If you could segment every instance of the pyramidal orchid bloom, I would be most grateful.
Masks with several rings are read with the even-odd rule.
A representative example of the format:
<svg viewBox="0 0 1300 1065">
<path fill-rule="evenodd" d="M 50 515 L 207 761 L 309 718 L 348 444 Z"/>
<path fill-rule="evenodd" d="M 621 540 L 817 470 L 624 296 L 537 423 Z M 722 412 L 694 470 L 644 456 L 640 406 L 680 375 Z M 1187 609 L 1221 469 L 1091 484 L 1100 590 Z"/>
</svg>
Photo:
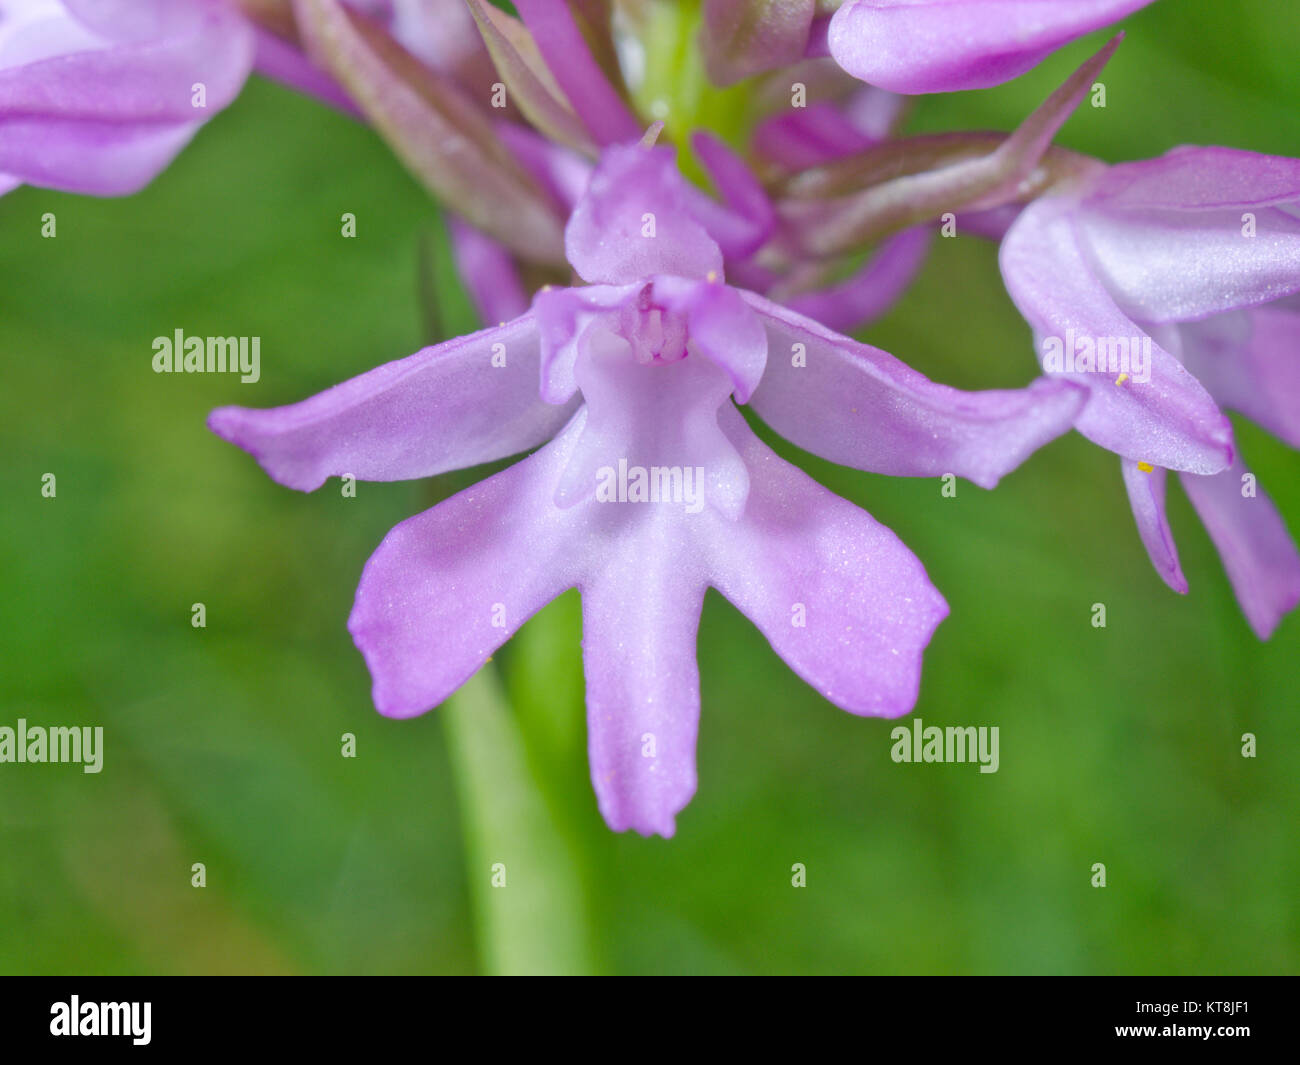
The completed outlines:
<svg viewBox="0 0 1300 1065">
<path fill-rule="evenodd" d="M 756 437 L 736 406 L 747 403 L 799 446 L 861 469 L 908 476 L 960 475 L 988 486 L 1073 422 L 1084 396 L 1075 384 L 1040 380 L 1026 390 L 965 393 L 933 383 L 883 351 L 855 342 L 724 281 L 722 250 L 693 217 L 671 150 L 646 143 L 606 148 L 566 228 L 567 257 L 585 286 L 541 289 L 526 314 L 504 324 L 424 349 L 295 405 L 269 410 L 223 407 L 209 417 L 213 432 L 251 453 L 277 482 L 305 491 L 338 474 L 379 481 L 424 477 L 542 447 L 516 464 L 393 528 L 364 569 L 348 626 L 372 673 L 374 703 L 384 715 L 403 719 L 431 709 L 457 689 L 532 615 L 570 587 L 582 596 L 590 765 L 599 808 L 611 828 L 668 836 L 696 788 L 695 749 L 700 699 L 695 642 L 705 591 L 713 586 L 752 620 L 789 665 L 829 701 L 855 714 L 891 717 L 910 711 L 918 695 L 922 652 L 948 608 L 918 560 L 892 532 L 779 457 Z"/>
<path fill-rule="evenodd" d="M 827 46 L 832 57 L 847 73 L 881 88 L 904 94 L 936 93 L 985 88 L 1004 83 L 1032 69 L 1047 56 L 1073 40 L 1111 24 L 1148 5 L 1153 0 L 848 0 L 832 15 L 827 32 Z"/>
<path fill-rule="evenodd" d="M 1267 638 L 1300 597 L 1300 558 L 1277 510 L 1235 453 L 1231 428 L 1219 405 L 1253 419 L 1295 447 L 1300 441 L 1300 161 L 1221 148 L 1186 147 L 1149 161 L 1095 167 L 1023 209 L 1003 240 L 1000 263 L 1010 295 L 1034 329 L 1040 359 L 1047 373 L 1085 383 L 1092 395 L 1076 427 L 1090 440 L 1118 454 L 1142 540 L 1161 578 L 1179 593 L 1188 590 L 1165 514 L 1166 470 L 1175 470 L 1217 548 L 1245 615 L 1259 638 Z"/>
</svg>

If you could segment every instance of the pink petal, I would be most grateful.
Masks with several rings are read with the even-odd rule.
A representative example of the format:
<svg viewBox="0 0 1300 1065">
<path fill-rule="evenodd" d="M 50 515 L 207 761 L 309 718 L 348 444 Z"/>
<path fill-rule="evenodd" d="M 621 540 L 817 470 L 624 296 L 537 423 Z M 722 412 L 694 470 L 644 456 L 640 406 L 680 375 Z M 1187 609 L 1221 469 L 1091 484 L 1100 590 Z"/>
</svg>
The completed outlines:
<svg viewBox="0 0 1300 1065">
<path fill-rule="evenodd" d="M 745 296 L 766 327 L 769 345 L 766 371 L 751 406 L 781 435 L 823 458 L 873 472 L 905 476 L 959 475 L 990 488 L 1037 449 L 1070 428 L 1084 401 L 1083 391 L 1069 382 L 1040 379 L 1024 390 L 964 392 L 933 382 L 884 351 L 840 335 L 749 292 Z"/>
<path fill-rule="evenodd" d="M 534 296 L 533 311 L 538 325 L 541 350 L 540 375 L 540 394 L 548 403 L 559 404 L 568 401 L 578 389 L 575 370 L 580 349 L 589 339 L 593 328 L 617 329 L 617 316 L 610 316 L 645 286 L 634 284 L 621 286 L 594 285 L 572 288 L 543 288 Z"/>
<path fill-rule="evenodd" d="M 691 206 L 696 218 L 716 242 L 727 259 L 741 259 L 753 253 L 767 241 L 775 227 L 776 213 L 762 185 L 749 169 L 744 160 L 719 139 L 706 131 L 699 131 L 692 135 L 692 145 L 723 199 L 721 204 L 692 188 Z"/>
<path fill-rule="evenodd" d="M 600 145 L 627 143 L 641 137 L 642 125 L 607 78 L 592 54 L 566 0 L 517 0 L 516 7 L 533 35 L 541 55 L 575 111 Z"/>
<path fill-rule="evenodd" d="M 829 52 L 848 73 L 881 88 L 908 94 L 958 91 L 994 86 L 1021 75 L 1066 43 L 1120 19 L 1151 2 L 1147 0 L 849 0 L 835 12 L 828 29 Z"/>
<path fill-rule="evenodd" d="M 540 355 L 537 326 L 530 314 L 503 325 L 436 345 L 363 374 L 297 404 L 265 410 L 226 406 L 212 412 L 208 424 L 215 434 L 251 453 L 276 482 L 307 492 L 320 486 L 328 476 L 349 475 L 364 480 L 388 481 L 423 477 L 490 461 L 527 450 L 550 438 L 572 416 L 574 404 L 562 407 L 543 402 L 538 393 Z"/>
<path fill-rule="evenodd" d="M 196 133 L 201 123 L 175 124 L 120 123 L 49 118 L 0 118 L 0 169 L 22 183 L 96 196 L 126 196 L 140 190 L 163 170 Z"/>
<path fill-rule="evenodd" d="M 118 122 L 199 124 L 229 104 L 240 91 L 252 66 L 254 43 L 252 30 L 238 14 L 223 5 L 192 1 L 176 4 L 175 19 L 157 5 L 151 5 L 152 14 L 133 25 L 130 39 L 92 38 L 84 32 L 68 34 L 62 43 L 71 50 L 16 62 L 23 54 L 7 56 L 0 71 L 0 118 L 29 120 L 37 117 Z M 206 107 L 196 108 L 193 102 L 197 82 L 205 87 Z M 112 10 L 130 10 L 130 5 L 113 2 Z"/>
<path fill-rule="evenodd" d="M 106 0 L 101 4 L 39 5 L 10 10 L 0 26 L 0 169 L 10 180 L 94 195 L 123 195 L 137 191 L 163 170 L 206 120 L 230 103 L 241 89 L 253 62 L 253 33 L 240 15 L 223 4 L 202 0 L 165 4 L 152 0 Z"/>
<path fill-rule="evenodd" d="M 712 273 L 721 278 L 723 265 L 721 250 L 689 210 L 689 196 L 670 149 L 635 146 L 606 149 L 593 173 L 585 196 L 570 217 L 565 234 L 566 256 L 578 275 L 590 283 L 618 285 L 640 282 L 660 273 L 700 279 Z"/>
<path fill-rule="evenodd" d="M 1118 209 L 1088 201 L 1077 216 L 1076 226 L 1080 244 L 1119 307 L 1132 318 L 1151 323 L 1185 321 L 1251 305 L 1267 303 L 1300 290 L 1300 218 L 1281 207 L 1252 207 L 1256 235 L 1247 236 L 1241 208 L 1194 210 L 1154 209 Z"/>
<path fill-rule="evenodd" d="M 702 504 L 733 518 L 743 510 L 749 487 L 748 474 L 735 449 L 718 427 L 718 408 L 729 406 L 729 396 L 735 386 L 727 371 L 707 358 L 689 354 L 673 362 L 638 359 L 628 340 L 607 329 L 591 330 L 590 341 L 579 348 L 574 378 L 582 393 L 587 411 L 587 422 L 557 489 L 556 503 L 567 508 L 595 496 L 601 467 L 614 468 L 623 460 L 630 467 L 703 470 Z"/>
<path fill-rule="evenodd" d="M 1185 324 L 1179 328 L 1183 343 L 1182 360 L 1223 407 L 1240 412 L 1291 445 L 1300 449 L 1300 309 L 1292 310 L 1277 304 Z"/>
<path fill-rule="evenodd" d="M 555 479 L 567 460 L 567 442 L 563 436 L 547 448 L 393 528 L 365 566 L 348 627 L 372 674 L 374 703 L 381 713 L 391 717 L 410 717 L 439 705 L 535 612 L 574 583 L 563 559 L 581 533 L 570 514 L 555 507 L 551 499 Z"/>
<path fill-rule="evenodd" d="M 1169 209 L 1202 210 L 1274 206 L 1300 201 L 1300 160 L 1222 147 L 1182 146 L 1156 158 L 1110 166 L 1090 194 L 1090 201 L 1116 209 Z"/>
<path fill-rule="evenodd" d="M 813 291 L 777 299 L 790 310 L 820 323 L 828 329 L 846 332 L 856 329 L 884 314 L 901 297 L 921 268 L 928 252 L 932 234 L 928 227 L 914 227 L 887 239 L 857 273 L 842 282 Z"/>
<path fill-rule="evenodd" d="M 1261 489 L 1252 497 L 1243 496 L 1244 465 L 1239 460 L 1217 476 L 1182 475 L 1182 484 L 1214 543 L 1246 618 L 1259 639 L 1268 639 L 1284 616 L 1300 602 L 1300 555 L 1275 505 Z"/>
<path fill-rule="evenodd" d="M 829 701 L 855 714 L 895 717 L 913 709 L 919 689 L 922 651 L 949 610 L 920 563 L 895 535 L 865 512 L 828 491 L 765 447 L 733 408 L 720 421 L 751 471 L 751 489 L 743 518 L 711 539 L 711 583 L 753 620 L 786 662 Z"/>
<path fill-rule="evenodd" d="M 1088 386 L 1092 395 L 1076 426 L 1087 438 L 1127 458 L 1169 468 L 1207 474 L 1221 471 L 1233 458 L 1231 426 L 1207 392 L 1170 352 L 1152 339 L 1150 381 L 1119 384 L 1107 374 L 1081 373 L 1063 375 Z M 1070 202 L 1046 197 L 1025 208 L 1004 239 L 1000 255 L 1002 273 L 1012 299 L 1034 329 L 1039 357 L 1044 358 L 1044 340 L 1055 338 L 1064 344 L 1070 337 L 1143 339 L 1149 335 L 1120 310 L 1083 252 L 1075 230 Z"/>
<path fill-rule="evenodd" d="M 588 744 L 592 779 L 602 817 L 613 830 L 673 836 L 676 816 L 696 792 L 696 743 L 700 702 L 696 639 L 705 586 L 683 563 L 681 541 L 675 538 L 625 534 L 610 541 L 600 572 L 582 583 L 583 653 L 587 698 Z"/>
<path fill-rule="evenodd" d="M 655 279 L 650 290 L 650 298 L 667 309 L 683 313 L 692 350 L 707 357 L 730 376 L 736 402 L 746 403 L 763 376 L 767 353 L 767 338 L 762 324 L 747 304 L 739 291 L 719 282 L 702 283 L 668 277 Z"/>
<path fill-rule="evenodd" d="M 1165 506 L 1167 471 L 1161 467 L 1149 467 L 1144 471 L 1133 460 L 1121 459 L 1121 465 L 1123 478 L 1141 539 L 1158 574 L 1176 592 L 1186 594 L 1188 586 L 1179 562 L 1177 550 L 1167 518 Z"/>
<path fill-rule="evenodd" d="M 833 102 L 817 101 L 806 107 L 783 112 L 764 120 L 756 129 L 753 136 L 754 152 L 789 173 L 836 161 L 858 153 L 879 142 L 882 137 L 862 128 L 844 108 Z M 889 94 L 869 89 L 890 100 L 899 99 Z"/>
<path fill-rule="evenodd" d="M 452 215 L 447 215 L 447 225 L 458 273 L 484 324 L 500 323 L 517 318 L 528 311 L 530 303 L 515 263 L 507 249 L 487 235 Z"/>
</svg>

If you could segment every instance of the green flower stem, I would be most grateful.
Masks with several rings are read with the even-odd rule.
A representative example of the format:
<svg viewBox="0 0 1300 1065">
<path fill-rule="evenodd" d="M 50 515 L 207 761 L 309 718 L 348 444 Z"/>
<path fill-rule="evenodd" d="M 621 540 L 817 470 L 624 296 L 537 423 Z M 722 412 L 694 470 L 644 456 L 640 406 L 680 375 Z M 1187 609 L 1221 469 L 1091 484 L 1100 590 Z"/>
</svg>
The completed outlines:
<svg viewBox="0 0 1300 1065">
<path fill-rule="evenodd" d="M 549 800 L 532 766 L 518 719 L 511 712 L 495 665 L 490 662 L 442 707 L 462 810 L 470 891 L 484 972 L 499 975 L 591 973 L 598 970 L 585 884 L 582 878 L 583 854 L 574 844 L 575 836 L 563 826 L 560 805 Z"/>
</svg>

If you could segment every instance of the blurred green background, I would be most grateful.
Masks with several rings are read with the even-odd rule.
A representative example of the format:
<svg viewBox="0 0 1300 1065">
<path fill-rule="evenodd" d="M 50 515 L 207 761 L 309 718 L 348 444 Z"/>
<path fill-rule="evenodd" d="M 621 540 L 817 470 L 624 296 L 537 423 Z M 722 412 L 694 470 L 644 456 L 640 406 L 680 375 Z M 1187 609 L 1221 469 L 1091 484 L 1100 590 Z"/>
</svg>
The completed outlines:
<svg viewBox="0 0 1300 1065">
<path fill-rule="evenodd" d="M 379 718 L 345 624 L 362 564 L 390 527 L 483 471 L 423 483 L 365 484 L 348 500 L 334 480 L 309 497 L 280 487 L 203 426 L 213 406 L 286 404 L 422 345 L 417 248 L 429 240 L 448 335 L 476 324 L 449 268 L 436 210 L 368 129 L 258 79 L 147 191 L 123 201 L 95 200 L 24 188 L 0 200 L 0 419 L 4 528 L 0 724 L 103 725 L 106 763 L 98 776 L 67 765 L 0 765 L 0 971 L 109 973 L 597 971 L 663 973 L 1160 973 L 1295 972 L 1300 961 L 1300 743 L 1297 617 L 1264 646 L 1250 635 L 1205 532 L 1176 486 L 1170 514 L 1192 593 L 1179 598 L 1158 581 L 1136 536 L 1114 457 L 1072 435 L 1044 449 L 994 492 L 858 474 L 776 445 L 832 489 L 868 509 L 917 552 L 953 609 L 929 648 L 917 713 L 928 724 L 999 725 L 1001 769 L 891 763 L 890 724 L 841 713 L 797 679 L 742 616 L 711 592 L 701 626 L 700 788 L 671 841 L 609 834 L 598 819 L 585 763 L 577 602 L 571 594 L 533 620 L 459 703 L 405 723 Z M 1128 20 L 1129 37 L 1105 74 L 1108 108 L 1082 108 L 1058 141 L 1112 160 L 1153 156 L 1179 143 L 1217 143 L 1300 156 L 1300 12 L 1269 1 L 1166 0 Z M 938 242 L 919 283 L 867 336 L 936 378 L 966 388 L 1017 386 L 1033 376 L 1030 336 L 1000 286 L 994 248 L 972 238 Z M 911 129 L 1011 128 L 1105 36 L 1074 45 L 1013 85 L 918 103 Z M 262 380 L 153 374 L 151 339 L 173 331 L 262 337 Z M 1244 454 L 1295 530 L 1300 530 L 1298 457 L 1254 427 L 1237 422 Z M 507 864 L 509 887 L 489 887 L 491 863 Z M 357 239 L 339 237 L 341 213 L 357 215 Z M 1090 626 L 1092 603 L 1107 604 L 1108 628 Z M 45 211 L 57 214 L 57 239 L 39 236 Z M 1241 757 L 1242 733 L 1258 736 L 1258 758 Z M 356 734 L 358 757 L 340 757 L 342 733 Z M 207 888 L 191 888 L 192 863 L 206 863 Z M 57 499 L 40 496 L 44 472 L 57 474 Z M 190 627 L 192 603 L 206 604 L 207 628 Z M 1108 887 L 1090 886 L 1094 862 L 1107 864 Z M 807 888 L 791 887 L 793 863 L 807 866 Z"/>
</svg>

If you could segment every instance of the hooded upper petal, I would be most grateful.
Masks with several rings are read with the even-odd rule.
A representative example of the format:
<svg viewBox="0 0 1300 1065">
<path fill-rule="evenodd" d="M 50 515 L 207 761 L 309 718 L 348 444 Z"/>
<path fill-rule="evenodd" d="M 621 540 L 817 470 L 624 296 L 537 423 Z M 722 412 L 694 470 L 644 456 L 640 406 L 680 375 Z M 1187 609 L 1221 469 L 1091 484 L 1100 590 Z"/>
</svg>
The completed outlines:
<svg viewBox="0 0 1300 1065">
<path fill-rule="evenodd" d="M 1085 394 L 1072 383 L 1039 379 L 1025 390 L 965 392 L 933 382 L 886 352 L 827 330 L 817 323 L 751 293 L 745 297 L 764 324 L 768 337 L 767 369 L 750 405 L 780 434 L 822 458 L 874 472 L 908 476 L 937 476 L 951 472 L 989 488 L 1039 447 L 1069 429 L 1083 405 Z"/>
<path fill-rule="evenodd" d="M 566 255 L 576 272 L 588 283 L 619 285 L 641 281 L 661 273 L 701 279 L 711 274 L 721 277 L 723 262 L 721 250 L 690 210 L 687 188 L 675 165 L 671 149 L 638 144 L 607 149 L 592 174 L 586 193 L 570 217 L 565 234 Z"/>
<path fill-rule="evenodd" d="M 837 10 L 829 25 L 828 42 L 831 55 L 850 74 L 892 92 L 915 94 L 986 88 L 1020 76 L 1065 43 L 1119 20 L 1152 0 L 849 0 Z"/>
<path fill-rule="evenodd" d="M 540 348 L 537 325 L 531 313 L 508 323 L 436 345 L 379 367 L 299 403 L 266 410 L 232 407 L 217 408 L 208 419 L 213 432 L 253 455 L 274 480 L 308 492 L 336 474 L 381 481 L 423 477 L 516 454 L 546 441 L 571 417 L 576 404 L 552 405 L 539 398 Z"/>
<path fill-rule="evenodd" d="M 738 400 L 745 403 L 763 374 L 766 357 L 766 338 L 760 325 L 737 291 L 715 281 L 700 282 L 671 275 L 632 285 L 593 285 L 571 289 L 542 289 L 533 300 L 542 342 L 542 395 L 551 402 L 563 402 L 577 391 L 576 365 L 583 348 L 597 332 L 615 333 L 632 344 L 639 360 L 684 358 L 688 338 L 696 353 L 704 356 L 729 375 Z"/>
</svg>

